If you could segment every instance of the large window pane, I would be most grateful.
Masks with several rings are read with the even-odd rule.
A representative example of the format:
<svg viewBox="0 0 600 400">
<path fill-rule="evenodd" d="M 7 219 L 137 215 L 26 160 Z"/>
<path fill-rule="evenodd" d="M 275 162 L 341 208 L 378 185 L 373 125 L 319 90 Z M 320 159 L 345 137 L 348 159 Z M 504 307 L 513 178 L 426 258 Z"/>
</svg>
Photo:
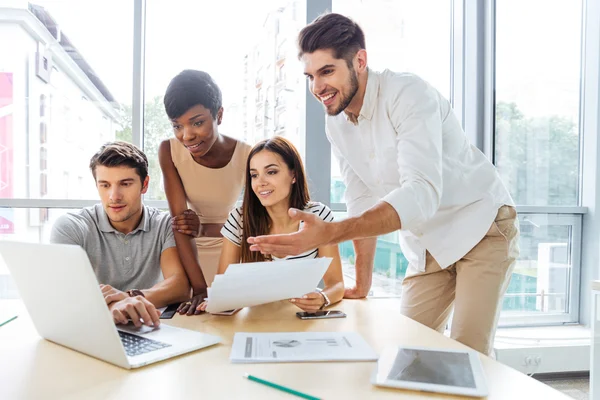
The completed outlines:
<svg viewBox="0 0 600 400">
<path fill-rule="evenodd" d="M 496 71 L 495 162 L 502 177 L 517 204 L 528 205 L 578 205 L 579 183 L 579 143 L 580 81 L 582 14 L 582 0 L 504 0 L 496 2 Z"/>
<path fill-rule="evenodd" d="M 355 20 L 361 27 L 365 33 L 369 67 L 379 71 L 387 69 L 397 72 L 410 72 L 419 75 L 439 90 L 446 98 L 450 98 L 450 70 L 451 60 L 450 55 L 451 33 L 451 0 L 333 0 L 333 11 L 347 16 Z M 331 175 L 331 203 L 342 203 L 345 189 L 336 158 L 332 155 Z"/>
<path fill-rule="evenodd" d="M 544 314 L 567 314 L 570 310 L 570 297 L 572 284 L 573 268 L 578 252 L 575 236 L 580 228 L 580 217 L 572 215 L 520 214 L 519 219 L 521 232 L 520 245 L 520 255 L 513 272 L 512 278 L 503 302 L 502 317 L 529 316 L 540 316 Z"/>
<path fill-rule="evenodd" d="M 379 71 L 387 69 L 397 72 L 407 72 L 416 73 L 434 86 L 447 98 L 450 94 L 450 54 L 451 32 L 451 0 L 332 0 L 333 11 L 351 18 L 359 24 L 365 33 L 369 67 Z"/>
<path fill-rule="evenodd" d="M 356 21 L 365 32 L 369 66 L 378 71 L 389 69 L 396 72 L 413 72 L 427 80 L 445 96 L 450 97 L 450 84 L 451 2 L 447 0 L 431 0 L 423 1 L 399 0 L 394 1 L 384 0 L 333 0 L 333 11 L 348 16 Z M 404 277 L 408 263 L 400 250 L 398 232 L 378 237 L 371 296 L 397 296 L 401 294 L 401 282 Z M 331 173 L 331 192 L 330 199 L 332 203 L 343 203 L 345 188 L 337 161 L 332 154 Z M 344 276 L 348 284 L 352 284 L 355 274 L 354 264 L 355 258 L 352 242 L 345 242 L 340 245 L 340 252 L 342 256 Z M 338 213 L 337 218 L 343 218 L 346 213 Z"/>
<path fill-rule="evenodd" d="M 229 0 L 216 2 L 178 1 L 175 8 L 172 2 L 158 0 L 147 3 L 146 58 L 144 148 L 150 160 L 151 186 L 147 198 L 165 199 L 160 168 L 157 161 L 157 150 L 159 142 L 173 136 L 171 126 L 165 114 L 162 99 L 169 81 L 183 69 L 196 69 L 208 72 L 221 88 L 223 95 L 224 116 L 218 132 L 246 141 L 251 145 L 260 140 L 277 134 L 288 138 L 303 151 L 302 104 L 305 81 L 296 56 L 295 40 L 298 32 L 305 23 L 306 1 L 273 0 L 264 2 L 251 2 L 240 0 Z M 174 23 L 177 29 L 165 28 Z"/>
<path fill-rule="evenodd" d="M 90 158 L 101 144 L 114 139 L 122 120 L 121 104 L 131 104 L 132 31 L 133 3 L 111 0 L 99 4 L 70 0 L 41 0 L 34 3 L 12 2 L 12 6 L 19 5 L 23 8 L 0 8 L 0 13 L 10 21 L 0 25 L 0 198 L 26 198 L 37 199 L 60 198 L 76 199 L 97 197 L 93 180 L 88 168 Z M 41 224 L 45 221 L 34 219 Z"/>
</svg>

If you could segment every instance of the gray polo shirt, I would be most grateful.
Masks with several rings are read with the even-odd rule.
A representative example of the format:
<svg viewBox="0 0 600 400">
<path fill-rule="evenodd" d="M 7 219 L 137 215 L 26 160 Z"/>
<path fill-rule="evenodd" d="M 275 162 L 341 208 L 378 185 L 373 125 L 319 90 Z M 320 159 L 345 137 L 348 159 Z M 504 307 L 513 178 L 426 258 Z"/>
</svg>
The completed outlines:
<svg viewBox="0 0 600 400">
<path fill-rule="evenodd" d="M 148 289 L 164 279 L 160 264 L 160 258 L 163 251 L 176 246 L 168 214 L 151 207 L 143 206 L 143 215 L 138 227 L 126 235 L 113 228 L 101 204 L 62 215 L 53 225 L 50 239 L 51 243 L 74 244 L 81 246 L 87 253 L 99 283 L 108 284 L 120 290 L 137 289 Z"/>
</svg>

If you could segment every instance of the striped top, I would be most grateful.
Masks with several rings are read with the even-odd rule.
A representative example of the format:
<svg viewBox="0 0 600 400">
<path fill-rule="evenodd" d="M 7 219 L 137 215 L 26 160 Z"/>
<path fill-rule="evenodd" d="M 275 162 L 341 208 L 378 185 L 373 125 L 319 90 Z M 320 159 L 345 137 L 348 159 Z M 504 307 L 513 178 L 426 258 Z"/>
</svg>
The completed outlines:
<svg viewBox="0 0 600 400">
<path fill-rule="evenodd" d="M 231 211 L 227 220 L 222 228 L 221 233 L 224 237 L 236 245 L 241 247 L 241 241 L 246 239 L 243 234 L 242 209 L 243 208 L 239 207 Z M 311 212 L 317 214 L 322 219 L 327 222 L 332 222 L 334 218 L 331 209 L 324 204 L 317 202 L 310 202 L 304 209 L 305 212 Z M 296 256 L 288 256 L 284 258 L 278 258 L 273 256 L 273 260 L 277 260 L 284 259 L 288 260 L 292 259 L 313 258 L 317 258 L 318 254 L 318 249 L 313 249 Z M 301 229 L 304 223 L 302 220 L 300 223 L 299 229 Z"/>
</svg>

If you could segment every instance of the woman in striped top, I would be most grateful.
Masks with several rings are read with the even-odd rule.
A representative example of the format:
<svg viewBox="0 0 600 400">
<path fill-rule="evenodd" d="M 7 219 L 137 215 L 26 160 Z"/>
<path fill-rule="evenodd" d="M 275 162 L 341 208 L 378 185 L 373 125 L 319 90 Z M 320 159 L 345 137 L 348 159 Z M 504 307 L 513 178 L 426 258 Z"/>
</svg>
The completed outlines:
<svg viewBox="0 0 600 400">
<path fill-rule="evenodd" d="M 310 201 L 302 160 L 293 144 L 284 138 L 276 136 L 256 144 L 249 154 L 246 167 L 246 180 L 243 205 L 231 212 L 221 231 L 225 239 L 220 258 L 218 273 L 222 275 L 230 264 L 285 259 L 328 257 L 333 259 L 323 278 L 324 290 L 317 289 L 299 298 L 289 300 L 304 311 L 313 312 L 340 301 L 343 296 L 344 288 L 340 257 L 337 245 L 320 247 L 296 256 L 281 254 L 264 255 L 259 252 L 250 251 L 246 238 L 252 236 L 292 233 L 302 229 L 302 224 L 292 220 L 288 214 L 288 208 L 296 208 L 317 214 L 328 223 L 334 219 L 330 209 L 324 204 Z M 197 309 L 205 311 L 206 303 L 202 303 Z"/>
</svg>

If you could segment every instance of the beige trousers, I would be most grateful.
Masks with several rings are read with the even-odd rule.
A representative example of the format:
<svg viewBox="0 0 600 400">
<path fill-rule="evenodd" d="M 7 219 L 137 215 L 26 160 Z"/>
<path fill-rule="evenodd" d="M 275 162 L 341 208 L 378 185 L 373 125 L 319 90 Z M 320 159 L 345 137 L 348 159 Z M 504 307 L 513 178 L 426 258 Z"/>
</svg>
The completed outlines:
<svg viewBox="0 0 600 400">
<path fill-rule="evenodd" d="M 456 340 L 486 355 L 492 355 L 494 337 L 502 304 L 502 299 L 509 283 L 519 251 L 519 226 L 515 207 L 503 206 L 498 211 L 497 216 L 484 238 L 468 253 L 461 259 L 446 269 L 442 269 L 432 256 L 427 251 L 425 271 L 407 275 L 403 282 L 401 313 L 437 331 L 443 332 L 453 307 L 454 311 L 451 328 L 451 337 Z"/>
</svg>

